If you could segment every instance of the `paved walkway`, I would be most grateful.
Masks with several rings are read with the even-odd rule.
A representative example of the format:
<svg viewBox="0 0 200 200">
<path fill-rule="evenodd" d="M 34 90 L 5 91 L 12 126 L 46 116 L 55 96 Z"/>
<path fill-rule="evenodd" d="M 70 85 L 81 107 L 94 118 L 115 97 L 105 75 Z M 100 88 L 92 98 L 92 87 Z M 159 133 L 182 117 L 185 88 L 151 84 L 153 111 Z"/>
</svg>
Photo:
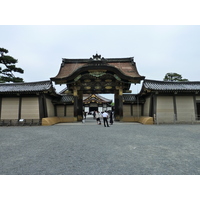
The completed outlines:
<svg viewBox="0 0 200 200">
<path fill-rule="evenodd" d="M 69 123 L 63 123 L 55 124 L 56 126 L 59 125 L 57 126 L 64 125 L 97 125 L 97 123 L 95 119 L 94 119 L 92 115 L 88 115 L 84 120 L 83 122 Z M 139 124 L 141 123 L 126 122 L 120 122 L 118 121 L 113 123 L 116 125 L 127 124 L 131 124 L 131 125 L 135 124 Z M 103 119 L 101 119 L 101 125 L 103 125 Z M 109 123 L 109 120 L 108 121 Z"/>
<path fill-rule="evenodd" d="M 96 125 L 95 120 L 87 118 L 85 123 L 61 124 L 52 126 L 18 127 L 0 127 L 0 174 L 33 174 L 43 175 L 47 174 L 84 175 L 166 175 L 164 174 L 177 175 L 179 174 L 184 175 L 200 175 L 200 151 L 199 147 L 200 131 L 200 125 L 145 125 L 134 123 L 116 123 L 108 128 L 101 125 Z"/>
</svg>

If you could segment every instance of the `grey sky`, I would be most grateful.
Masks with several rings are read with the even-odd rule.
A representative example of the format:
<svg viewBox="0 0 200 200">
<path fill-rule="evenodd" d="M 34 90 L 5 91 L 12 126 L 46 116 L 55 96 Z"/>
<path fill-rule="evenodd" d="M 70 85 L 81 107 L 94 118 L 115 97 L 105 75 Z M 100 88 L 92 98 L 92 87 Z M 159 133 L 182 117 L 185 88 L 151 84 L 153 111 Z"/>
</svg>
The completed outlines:
<svg viewBox="0 0 200 200">
<path fill-rule="evenodd" d="M 86 26 L 88 25 L 38 26 L 8 26 L 0 25 L 0 31 L 1 35 L 0 40 L 1 47 L 5 48 L 9 50 L 9 54 L 18 60 L 17 66 L 24 69 L 24 75 L 20 75 L 26 82 L 46 80 L 57 75 L 63 58 L 91 58 L 96 52 L 106 58 L 134 57 L 140 75 L 144 76 L 148 79 L 162 80 L 165 74 L 169 72 L 175 72 L 180 74 L 191 81 L 200 81 L 199 75 L 200 73 L 200 26 L 185 26 L 147 25 L 128 25 L 130 26 L 122 25 L 112 26 L 96 25 Z M 141 86 L 132 86 L 133 93 L 139 92 Z"/>
</svg>

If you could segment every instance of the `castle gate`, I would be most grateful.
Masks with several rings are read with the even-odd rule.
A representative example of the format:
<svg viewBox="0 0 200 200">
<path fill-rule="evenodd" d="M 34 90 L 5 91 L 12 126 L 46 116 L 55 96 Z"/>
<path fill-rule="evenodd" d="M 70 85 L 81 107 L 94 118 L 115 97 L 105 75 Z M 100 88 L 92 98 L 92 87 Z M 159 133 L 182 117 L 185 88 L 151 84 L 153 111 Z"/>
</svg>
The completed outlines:
<svg viewBox="0 0 200 200">
<path fill-rule="evenodd" d="M 123 93 L 131 93 L 130 89 L 131 83 L 137 84 L 146 77 L 140 76 L 137 70 L 133 57 L 127 58 L 108 58 L 106 59 L 97 54 L 89 59 L 63 59 L 58 74 L 54 77 L 50 79 L 59 85 L 66 84 L 67 88 L 66 94 L 74 95 L 74 116 L 78 121 L 82 121 L 83 107 L 83 94 L 114 94 L 115 104 L 115 120 L 120 121 L 123 117 L 123 101 L 122 97 Z"/>
</svg>

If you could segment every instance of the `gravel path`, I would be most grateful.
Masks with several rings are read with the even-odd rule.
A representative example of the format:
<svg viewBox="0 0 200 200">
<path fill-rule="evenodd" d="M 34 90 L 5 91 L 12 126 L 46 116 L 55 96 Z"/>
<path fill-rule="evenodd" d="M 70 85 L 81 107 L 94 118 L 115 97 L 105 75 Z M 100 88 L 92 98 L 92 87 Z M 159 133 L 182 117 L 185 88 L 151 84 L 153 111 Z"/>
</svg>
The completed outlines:
<svg viewBox="0 0 200 200">
<path fill-rule="evenodd" d="M 85 123 L 66 124 L 43 127 L 45 126 L 25 127 L 0 127 L 0 175 L 10 174 L 33 175 L 120 175 L 180 175 L 200 175 L 200 151 L 199 147 L 200 133 L 200 125 L 145 125 L 130 123 L 115 123 L 111 126 L 106 128 L 102 125 L 96 125 L 95 121 L 86 121 Z"/>
</svg>

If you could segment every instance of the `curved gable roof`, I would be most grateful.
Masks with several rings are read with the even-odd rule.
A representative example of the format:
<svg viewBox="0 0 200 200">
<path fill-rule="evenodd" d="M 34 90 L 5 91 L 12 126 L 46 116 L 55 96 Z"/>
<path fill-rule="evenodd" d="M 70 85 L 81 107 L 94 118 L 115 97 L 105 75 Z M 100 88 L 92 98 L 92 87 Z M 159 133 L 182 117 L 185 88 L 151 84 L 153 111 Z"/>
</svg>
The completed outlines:
<svg viewBox="0 0 200 200">
<path fill-rule="evenodd" d="M 143 80 L 145 76 L 141 76 L 138 72 L 137 69 L 136 64 L 134 61 L 133 57 L 127 58 L 109 58 L 105 59 L 100 57 L 99 55 L 98 59 L 94 59 L 95 56 L 93 56 L 93 59 L 63 59 L 61 65 L 60 69 L 56 77 L 51 78 L 52 81 L 56 81 L 64 79 L 70 79 L 71 76 L 72 78 L 74 74 L 76 75 L 87 70 L 100 70 L 104 69 L 109 70 L 122 75 L 123 76 L 128 79 L 134 79 Z"/>
</svg>

